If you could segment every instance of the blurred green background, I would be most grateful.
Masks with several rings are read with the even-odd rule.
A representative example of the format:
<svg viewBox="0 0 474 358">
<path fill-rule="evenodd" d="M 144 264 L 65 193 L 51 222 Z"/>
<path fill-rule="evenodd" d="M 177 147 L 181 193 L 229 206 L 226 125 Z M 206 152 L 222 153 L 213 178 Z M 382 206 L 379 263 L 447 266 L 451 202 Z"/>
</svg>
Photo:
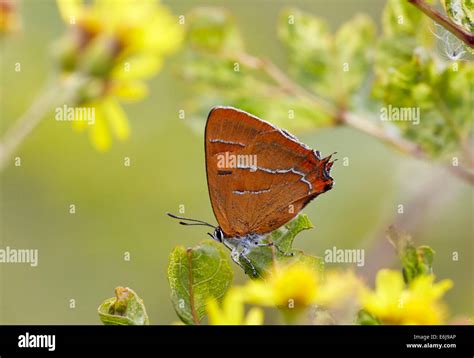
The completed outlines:
<svg viewBox="0 0 474 358">
<path fill-rule="evenodd" d="M 53 111 L 25 141 L 18 154 L 22 159 L 21 167 L 9 166 L 1 175 L 0 247 L 39 249 L 39 266 L 34 268 L 26 264 L 0 264 L 0 324 L 99 324 L 97 307 L 106 298 L 111 297 L 116 286 L 130 286 L 143 298 L 152 324 L 168 324 L 178 320 L 170 302 L 166 272 L 169 252 L 177 245 L 191 246 L 206 238 L 206 228 L 184 228 L 164 215 L 168 211 L 177 213 L 180 205 L 184 205 L 188 216 L 215 222 L 208 198 L 204 164 L 203 138 L 178 117 L 178 112 L 193 94 L 188 84 L 177 77 L 179 52 L 166 60 L 164 68 L 150 83 L 150 95 L 139 103 L 125 106 L 132 130 L 131 138 L 126 142 L 114 142 L 111 150 L 100 154 L 92 148 L 86 135 L 74 132 L 69 123 L 54 121 Z M 385 239 L 384 232 L 391 223 L 412 234 L 417 244 L 428 244 L 436 251 L 435 272 L 439 278 L 452 278 L 455 284 L 446 297 L 452 316 L 474 313 L 473 255 L 473 191 L 468 185 L 433 165 L 411 159 L 395 152 L 374 139 L 350 129 L 339 128 L 307 133 L 296 133 L 301 140 L 324 154 L 338 151 L 333 173 L 336 183 L 333 190 L 320 197 L 305 209 L 316 228 L 299 236 L 294 246 L 323 257 L 327 248 L 366 248 L 366 267 L 355 268 L 372 285 L 375 271 L 383 267 L 400 267 L 395 254 Z M 20 8 L 24 31 L 1 40 L 1 135 L 28 108 L 55 70 L 50 45 L 64 33 L 65 27 L 52 0 L 23 0 Z M 249 52 L 266 57 L 285 68 L 285 52 L 277 39 L 276 27 L 279 10 L 287 5 L 295 6 L 326 19 L 334 30 L 356 12 L 366 12 L 378 22 L 384 1 L 180 1 L 164 1 L 176 16 L 202 5 L 223 5 L 233 13 L 242 32 Z M 236 283 L 246 279 L 235 265 Z M 14 72 L 15 62 L 22 62 L 22 72 Z M 396 214 L 399 203 L 405 206 L 404 215 Z M 76 215 L 69 214 L 69 204 L 76 204 Z M 131 157 L 131 167 L 123 166 L 124 157 Z M 124 252 L 131 252 L 131 261 L 124 261 Z M 452 261 L 453 252 L 459 252 L 459 261 Z M 77 302 L 74 310 L 69 307 L 71 298 Z M 349 158 L 349 166 L 342 165 L 344 157 Z"/>
</svg>

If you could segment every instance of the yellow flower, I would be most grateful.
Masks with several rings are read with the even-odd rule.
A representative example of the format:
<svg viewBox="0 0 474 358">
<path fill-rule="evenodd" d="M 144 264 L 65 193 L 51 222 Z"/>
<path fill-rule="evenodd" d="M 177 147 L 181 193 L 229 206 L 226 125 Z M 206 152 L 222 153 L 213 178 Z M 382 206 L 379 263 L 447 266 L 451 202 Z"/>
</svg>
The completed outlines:
<svg viewBox="0 0 474 358">
<path fill-rule="evenodd" d="M 326 307 L 337 308 L 343 306 L 347 307 L 349 301 L 352 306 L 358 305 L 358 298 L 363 287 L 363 284 L 359 278 L 355 275 L 353 271 L 345 271 L 334 270 L 326 272 L 324 280 L 320 286 L 317 296 L 316 301 L 319 305 Z"/>
<path fill-rule="evenodd" d="M 142 99 L 147 93 L 147 87 L 144 80 L 153 77 L 161 68 L 164 57 L 174 52 L 181 44 L 184 34 L 184 28 L 178 24 L 178 18 L 173 16 L 168 9 L 155 0 L 96 0 L 87 4 L 80 0 L 57 0 L 60 13 L 70 30 L 66 37 L 57 45 L 57 52 L 63 73 L 67 75 L 77 72 L 92 78 L 82 89 L 76 102 L 78 106 L 95 108 L 96 117 L 93 125 L 86 125 L 80 121 L 74 121 L 77 129 L 88 129 L 92 144 L 99 150 L 105 150 L 110 147 L 112 134 L 119 140 L 126 139 L 129 135 L 128 121 L 116 98 L 126 101 L 134 101 Z"/>
<path fill-rule="evenodd" d="M 265 306 L 275 306 L 283 308 L 304 308 L 314 303 L 317 295 L 319 284 L 318 276 L 314 269 L 302 264 L 294 264 L 294 265 L 278 268 L 274 272 L 266 281 L 262 280 L 257 280 L 249 282 L 244 289 L 245 297 L 248 302 Z"/>
<path fill-rule="evenodd" d="M 250 309 L 246 316 L 242 292 L 239 288 L 231 288 L 224 298 L 221 307 L 215 299 L 211 299 L 206 306 L 206 310 L 208 315 L 209 323 L 213 325 L 259 325 L 263 324 L 263 311 L 259 308 L 254 307 Z"/>
<path fill-rule="evenodd" d="M 452 287 L 452 281 L 444 280 L 434 284 L 434 275 L 425 275 L 415 278 L 409 286 L 405 285 L 402 274 L 398 271 L 386 270 L 382 270 L 377 274 L 375 291 L 365 289 L 361 296 L 361 300 L 365 310 L 377 318 L 383 323 L 388 324 L 442 324 L 446 317 L 446 309 L 441 299 L 445 292 Z"/>
</svg>

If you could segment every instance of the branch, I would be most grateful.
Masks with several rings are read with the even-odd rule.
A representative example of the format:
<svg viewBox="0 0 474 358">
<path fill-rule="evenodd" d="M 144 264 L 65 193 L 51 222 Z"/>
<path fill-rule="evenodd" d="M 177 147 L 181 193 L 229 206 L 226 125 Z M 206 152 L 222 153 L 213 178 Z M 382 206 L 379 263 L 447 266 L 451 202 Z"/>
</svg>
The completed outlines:
<svg viewBox="0 0 474 358">
<path fill-rule="evenodd" d="M 317 104 L 318 107 L 328 114 L 335 116 L 337 115 L 337 108 L 327 101 L 320 97 L 315 95 L 311 92 L 296 83 L 274 64 L 267 60 L 244 53 L 240 53 L 231 57 L 238 60 L 239 62 L 252 69 L 257 70 L 261 70 L 264 72 L 279 85 L 282 91 L 304 100 L 308 100 L 313 103 Z"/>
<path fill-rule="evenodd" d="M 277 83 L 282 91 L 313 104 L 335 119 L 336 123 L 340 123 L 351 127 L 378 139 L 394 147 L 404 153 L 421 160 L 429 160 L 429 158 L 419 145 L 415 143 L 398 136 L 393 135 L 386 131 L 384 127 L 380 126 L 369 120 L 352 113 L 336 107 L 324 99 L 309 91 L 294 81 L 275 65 L 269 61 L 256 57 L 246 53 L 242 53 L 232 57 L 249 68 L 261 70 Z M 464 167 L 445 164 L 444 166 L 448 171 L 474 186 L 474 172 Z"/>
<path fill-rule="evenodd" d="M 338 109 L 322 98 L 315 95 L 303 87 L 296 83 L 274 64 L 271 62 L 261 58 L 250 55 L 246 53 L 241 53 L 237 55 L 237 60 L 246 66 L 255 70 L 261 70 L 264 72 L 278 84 L 283 91 L 299 98 L 303 100 L 307 100 L 318 105 L 321 109 L 331 115 L 336 115 Z"/>
<path fill-rule="evenodd" d="M 344 124 L 377 138 L 382 141 L 396 148 L 400 151 L 404 153 L 420 159 L 427 159 L 425 154 L 419 145 L 403 138 L 390 134 L 382 127 L 374 123 L 351 112 L 344 112 L 341 116 L 341 120 Z"/>
<path fill-rule="evenodd" d="M 416 7 L 426 15 L 450 32 L 459 39 L 465 43 L 468 47 L 474 48 L 474 35 L 462 27 L 455 23 L 445 15 L 441 13 L 423 0 L 406 0 Z"/>
</svg>

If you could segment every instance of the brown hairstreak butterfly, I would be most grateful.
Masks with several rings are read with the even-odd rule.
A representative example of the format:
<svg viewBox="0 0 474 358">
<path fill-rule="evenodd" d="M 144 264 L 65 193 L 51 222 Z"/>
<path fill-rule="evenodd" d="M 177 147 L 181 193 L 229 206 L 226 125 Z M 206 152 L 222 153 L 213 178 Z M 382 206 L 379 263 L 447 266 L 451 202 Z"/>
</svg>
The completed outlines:
<svg viewBox="0 0 474 358">
<path fill-rule="evenodd" d="M 185 218 L 169 214 L 173 218 L 180 219 L 182 225 L 205 225 L 215 229 L 210 236 L 230 249 L 233 261 L 242 266 L 240 260 L 246 261 L 256 277 L 257 271 L 246 255 L 254 248 L 274 245 L 263 241 L 267 234 L 277 229 L 292 219 L 313 199 L 332 188 L 333 180 L 329 174 L 333 163 L 330 156 L 322 158 L 319 152 L 308 147 L 286 131 L 243 111 L 230 107 L 214 107 L 209 114 L 205 130 L 205 152 L 207 179 L 211 205 L 219 226 L 215 226 L 199 220 Z"/>
</svg>

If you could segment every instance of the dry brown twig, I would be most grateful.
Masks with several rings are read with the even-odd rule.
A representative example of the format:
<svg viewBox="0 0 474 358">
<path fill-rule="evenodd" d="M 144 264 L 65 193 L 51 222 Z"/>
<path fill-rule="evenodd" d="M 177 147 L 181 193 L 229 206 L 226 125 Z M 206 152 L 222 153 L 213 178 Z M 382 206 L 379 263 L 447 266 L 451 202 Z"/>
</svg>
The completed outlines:
<svg viewBox="0 0 474 358">
<path fill-rule="evenodd" d="M 412 4 L 429 17 L 434 21 L 443 27 L 467 45 L 472 48 L 474 48 L 474 35 L 466 30 L 462 27 L 452 21 L 445 15 L 441 13 L 429 4 L 422 0 L 406 0 Z"/>
</svg>

